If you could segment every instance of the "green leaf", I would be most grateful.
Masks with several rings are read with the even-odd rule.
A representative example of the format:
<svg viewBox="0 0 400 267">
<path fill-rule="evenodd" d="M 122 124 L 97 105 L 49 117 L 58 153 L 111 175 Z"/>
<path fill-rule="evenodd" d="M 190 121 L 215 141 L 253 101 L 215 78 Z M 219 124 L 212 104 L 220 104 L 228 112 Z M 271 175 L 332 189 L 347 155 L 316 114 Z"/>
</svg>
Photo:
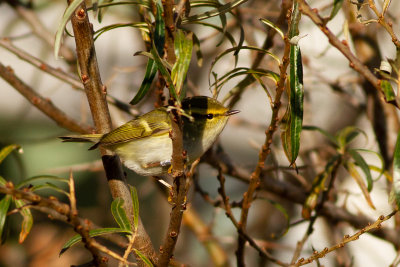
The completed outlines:
<svg viewBox="0 0 400 267">
<path fill-rule="evenodd" d="M 146 265 L 150 267 L 153 267 L 153 265 L 151 261 L 144 255 L 138 250 L 134 248 L 133 249 L 135 253 L 136 254 L 137 254 Z"/>
<path fill-rule="evenodd" d="M 371 191 L 373 186 L 373 182 L 370 170 L 368 165 L 364 159 L 356 150 L 352 149 L 351 148 L 348 152 L 354 160 L 357 165 L 358 166 L 359 166 L 366 176 L 367 182 L 368 187 L 367 188 L 369 193 Z"/>
<path fill-rule="evenodd" d="M 14 144 L 10 145 L 9 145 L 5 147 L 0 150 L 0 165 L 4 159 L 13 151 L 22 148 L 18 145 Z"/>
<path fill-rule="evenodd" d="M 111 206 L 111 211 L 114 218 L 117 223 L 121 229 L 128 231 L 131 231 L 131 226 L 128 218 L 123 206 L 124 206 L 124 200 L 121 198 L 115 198 L 112 203 Z"/>
<path fill-rule="evenodd" d="M 46 181 L 61 182 L 68 184 L 69 182 L 69 180 L 65 178 L 61 178 L 56 176 L 48 175 L 38 175 L 40 176 L 35 176 L 25 180 L 16 185 L 16 188 L 20 188 L 31 185 L 32 183 Z"/>
<path fill-rule="evenodd" d="M 202 67 L 203 61 L 203 57 L 200 46 L 200 41 L 197 36 L 193 33 L 193 47 L 196 54 L 197 59 L 197 63 L 198 67 Z"/>
<path fill-rule="evenodd" d="M 0 237 L 1 237 L 3 233 L 4 227 L 6 220 L 8 210 L 11 203 L 12 197 L 9 195 L 5 195 L 0 201 Z"/>
<path fill-rule="evenodd" d="M 381 87 L 383 91 L 386 102 L 387 102 L 395 101 L 396 99 L 396 95 L 395 97 L 394 91 L 390 82 L 386 80 L 381 80 Z"/>
<path fill-rule="evenodd" d="M 234 52 L 236 52 L 239 46 L 237 47 L 233 47 L 226 50 L 221 53 L 215 57 L 211 65 L 209 72 L 209 84 L 211 84 L 210 79 L 213 67 L 221 58 L 229 53 Z M 264 53 L 270 56 L 274 59 L 275 59 L 279 66 L 280 62 L 280 61 L 278 57 L 274 54 L 264 49 L 258 47 L 248 46 L 241 46 L 240 49 L 251 50 Z"/>
<path fill-rule="evenodd" d="M 332 8 L 330 16 L 329 18 L 330 20 L 334 18 L 337 14 L 340 9 L 341 9 L 343 2 L 343 0 L 334 0 L 333 3 L 333 10 Z"/>
<path fill-rule="evenodd" d="M 373 153 L 372 154 L 376 155 L 379 159 L 381 163 L 381 167 L 371 166 L 373 165 L 368 165 L 370 170 L 379 172 L 379 174 L 377 178 L 373 179 L 375 181 L 377 180 L 383 175 L 387 176 L 387 174 L 385 174 L 385 163 L 383 158 L 381 154 L 377 152 L 367 149 L 352 149 L 359 152 Z"/>
<path fill-rule="evenodd" d="M 91 237 L 95 237 L 108 234 L 123 233 L 128 234 L 132 234 L 132 233 L 129 229 L 129 231 L 118 228 L 103 228 L 99 229 L 89 230 L 89 236 Z M 67 250 L 74 245 L 80 242 L 81 242 L 82 238 L 80 235 L 75 235 L 69 240 L 65 243 L 60 252 L 59 255 L 60 256 Z"/>
<path fill-rule="evenodd" d="M 300 48 L 297 44 L 291 44 L 290 49 L 290 83 L 289 104 L 287 109 L 286 122 L 285 128 L 282 132 L 281 137 L 285 153 L 289 161 L 291 166 L 296 166 L 295 162 L 299 153 L 300 145 L 300 135 L 302 130 L 303 118 L 303 103 L 304 99 L 303 80 L 302 58 Z M 300 14 L 298 8 L 298 3 L 295 1 L 290 28 L 290 39 L 298 35 L 298 23 L 300 18 Z"/>
<path fill-rule="evenodd" d="M 75 11 L 81 4 L 85 0 L 73 0 L 70 4 L 65 11 L 59 26 L 57 30 L 55 38 L 54 51 L 55 58 L 58 59 L 60 47 L 61 47 L 62 36 L 65 29 L 66 25 Z"/>
<path fill-rule="evenodd" d="M 149 31 L 148 26 L 146 23 L 142 22 L 137 22 L 139 23 L 121 23 L 108 25 L 99 29 L 95 31 L 94 36 L 94 41 L 96 41 L 102 34 L 111 30 L 120 28 L 129 27 L 136 28 L 141 30 L 145 32 L 147 32 Z"/>
<path fill-rule="evenodd" d="M 139 217 L 139 202 L 136 188 L 132 186 L 130 186 L 130 192 L 132 200 L 133 205 L 134 219 L 134 228 L 136 231 L 138 227 Z"/>
<path fill-rule="evenodd" d="M 102 3 L 97 5 L 97 8 L 100 9 L 112 6 L 125 5 L 138 5 L 141 7 L 143 7 L 149 9 L 151 8 L 150 3 L 150 2 L 146 0 L 142 0 L 140 1 L 126 1 L 114 2 Z M 95 8 L 93 4 L 92 6 L 87 7 L 87 10 L 93 10 L 93 12 Z"/>
<path fill-rule="evenodd" d="M 33 192 L 34 191 L 46 189 L 51 189 L 55 191 L 63 194 L 69 197 L 69 193 L 66 191 L 51 183 L 46 182 L 45 184 L 34 185 L 30 190 Z"/>
<path fill-rule="evenodd" d="M 216 25 L 204 22 L 196 22 L 193 24 L 198 24 L 204 26 L 212 28 L 222 33 L 228 39 L 232 46 L 233 47 L 238 47 L 236 42 L 232 35 L 228 32 L 224 32 L 222 28 Z"/>
<path fill-rule="evenodd" d="M 346 161 L 344 165 L 346 169 L 349 173 L 354 179 L 360 188 L 369 206 L 373 209 L 375 209 L 375 207 L 373 203 L 368 190 L 366 186 L 354 163 L 350 161 Z"/>
<path fill-rule="evenodd" d="M 318 198 L 321 193 L 325 190 L 325 185 L 327 178 L 331 175 L 334 168 L 339 162 L 337 161 L 341 161 L 341 156 L 337 154 L 330 158 L 326 165 L 324 170 L 315 177 L 312 184 L 312 188 L 310 193 L 307 197 L 303 205 L 302 210 L 302 217 L 305 219 L 309 219 L 311 216 L 312 211 L 314 210 L 318 202 Z"/>
<path fill-rule="evenodd" d="M 220 15 L 230 11 L 236 7 L 248 1 L 249 0 L 234 0 L 224 5 L 210 11 L 205 12 L 201 14 L 194 15 L 186 18 L 183 18 L 181 24 L 186 24 L 191 23 L 209 18 L 216 16 L 220 16 Z"/>
<path fill-rule="evenodd" d="M 349 127 L 346 127 L 339 132 L 336 137 L 338 145 L 339 145 L 339 149 L 343 152 L 348 145 L 361 133 L 363 134 L 366 139 L 368 139 L 368 137 L 364 131 L 358 128 L 351 126 L 347 126 Z"/>
<path fill-rule="evenodd" d="M 144 78 L 138 91 L 134 98 L 133 98 L 129 104 L 134 105 L 140 102 L 149 90 L 158 70 L 157 65 L 153 59 L 149 59 L 146 68 L 146 72 Z M 165 24 L 162 15 L 162 7 L 157 2 L 157 12 L 155 20 L 155 27 L 153 37 L 154 35 L 154 42 L 157 49 L 158 54 L 162 57 L 164 53 L 165 35 Z"/>
<path fill-rule="evenodd" d="M 153 45 L 151 49 L 151 53 L 156 63 L 158 69 L 164 78 L 166 82 L 169 89 L 170 94 L 179 104 L 180 106 L 180 100 L 176 92 L 175 87 L 172 81 L 171 76 L 166 67 L 163 63 L 162 60 L 159 55 L 153 42 Z"/>
<path fill-rule="evenodd" d="M 174 42 L 176 61 L 172 69 L 171 78 L 175 86 L 176 94 L 180 95 L 187 72 L 190 64 L 192 53 L 193 43 L 192 39 L 192 35 L 190 32 L 186 37 L 182 30 L 178 30 L 176 33 Z"/>
<path fill-rule="evenodd" d="M 20 209 L 20 213 L 23 218 L 23 220 L 21 226 L 21 231 L 19 237 L 19 243 L 23 243 L 30 231 L 33 225 L 33 217 L 30 209 L 28 208 L 22 208 L 27 204 L 22 200 L 15 200 L 15 203 L 16 207 Z"/>
<path fill-rule="evenodd" d="M 158 68 L 154 60 L 150 59 L 149 58 L 146 68 L 146 70 L 144 78 L 138 91 L 134 97 L 130 102 L 131 105 L 135 105 L 141 101 L 147 93 L 149 90 L 153 81 L 155 76 L 156 76 Z"/>
<path fill-rule="evenodd" d="M 317 131 L 321 133 L 326 137 L 328 138 L 330 142 L 332 142 L 337 148 L 338 146 L 337 139 L 332 135 L 326 131 L 321 128 L 320 128 L 316 126 L 307 125 L 303 125 L 302 129 L 304 130 Z"/>
<path fill-rule="evenodd" d="M 272 28 L 281 36 L 282 40 L 284 39 L 284 34 L 280 28 L 273 23 L 267 19 L 260 19 L 261 22 Z"/>
<path fill-rule="evenodd" d="M 399 131 L 397 138 L 397 140 L 394 152 L 393 165 L 393 177 L 392 190 L 394 194 L 395 203 L 396 203 L 398 209 L 400 209 L 400 133 Z"/>
</svg>

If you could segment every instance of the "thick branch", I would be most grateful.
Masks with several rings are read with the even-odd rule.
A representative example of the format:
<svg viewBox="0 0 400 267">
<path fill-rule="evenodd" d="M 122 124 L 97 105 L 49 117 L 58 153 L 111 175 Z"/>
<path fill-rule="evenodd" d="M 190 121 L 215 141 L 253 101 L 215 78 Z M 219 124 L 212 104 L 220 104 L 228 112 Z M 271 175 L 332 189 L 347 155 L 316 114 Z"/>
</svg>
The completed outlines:
<svg viewBox="0 0 400 267">
<path fill-rule="evenodd" d="M 84 85 L 95 126 L 98 133 L 105 133 L 111 131 L 111 119 L 106 100 L 106 88 L 102 84 L 98 66 L 94 44 L 92 26 L 89 22 L 85 4 L 83 2 L 76 10 L 71 19 L 76 45 L 77 55 L 81 73 L 81 78 Z M 124 209 L 128 216 L 133 228 L 133 206 L 129 191 L 119 158 L 114 154 L 103 149 L 101 150 L 103 162 L 109 185 L 113 198 L 120 198 L 124 199 Z M 135 240 L 134 247 L 149 259 L 154 262 L 156 256 L 151 241 L 146 232 L 139 217 L 139 223 L 137 233 Z M 143 266 L 146 264 L 137 256 L 138 265 Z"/>
</svg>

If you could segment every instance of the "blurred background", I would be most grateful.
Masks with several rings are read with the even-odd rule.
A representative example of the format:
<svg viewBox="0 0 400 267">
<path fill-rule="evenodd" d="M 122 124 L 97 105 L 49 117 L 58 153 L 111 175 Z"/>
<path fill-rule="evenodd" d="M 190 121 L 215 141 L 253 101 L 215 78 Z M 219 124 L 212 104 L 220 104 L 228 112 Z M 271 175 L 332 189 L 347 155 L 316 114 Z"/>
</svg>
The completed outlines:
<svg viewBox="0 0 400 267">
<path fill-rule="evenodd" d="M 54 175 L 67 178 L 72 170 L 76 186 L 79 215 L 103 227 L 116 227 L 110 209 L 111 197 L 98 151 L 88 151 L 88 144 L 61 143 L 57 137 L 71 133 L 60 127 L 31 104 L 4 80 L 0 79 L 0 148 L 9 144 L 20 144 L 24 153 L 13 153 L 0 166 L 0 176 L 15 183 L 37 175 Z M 360 128 L 367 134 L 365 139 L 361 134 L 352 146 L 379 152 L 375 132 L 367 113 L 368 97 L 363 89 L 361 77 L 350 68 L 348 60 L 327 42 L 327 38 L 305 15 L 300 21 L 300 36 L 304 36 L 299 42 L 303 56 L 305 97 L 304 112 L 304 124 L 317 126 L 333 134 L 348 126 Z M 0 2 L 0 38 L 9 38 L 13 45 L 52 66 L 76 74 L 76 65 L 67 63 L 67 58 L 55 60 L 52 45 L 44 36 L 54 37 L 66 6 L 66 1 L 4 1 Z M 75 234 L 68 225 L 50 219 L 45 215 L 34 211 L 34 225 L 24 244 L 18 244 L 21 218 L 17 213 L 7 218 L 7 239 L 0 247 L 0 266 L 70 266 L 90 259 L 90 255 L 80 244 L 58 257 L 64 243 Z M 128 104 L 139 88 L 144 75 L 147 57 L 133 55 L 137 52 L 146 50 L 139 29 L 125 27 L 106 32 L 96 40 L 95 45 L 102 79 L 110 95 Z M 268 191 L 260 190 L 250 210 L 247 231 L 256 241 L 284 262 L 289 262 L 298 241 L 302 239 L 308 226 L 307 222 L 301 222 L 301 206 Z M 242 112 L 231 118 L 216 145 L 222 147 L 236 167 L 251 173 L 256 166 L 259 150 L 264 142 L 271 115 L 271 110 L 267 94 L 257 82 L 246 89 L 235 108 Z M 27 63 L 3 47 L 0 47 L 0 63 L 11 67 L 19 78 L 78 122 L 93 124 L 86 97 L 83 92 Z M 273 170 L 265 173 L 263 179 L 291 180 L 297 187 L 309 188 L 316 174 L 322 171 L 330 153 L 328 141 L 319 132 L 303 131 L 301 138 L 300 158 L 296 161 L 301 170 L 298 175 L 290 168 L 282 148 L 279 132 L 275 134 L 272 153 L 265 165 Z M 230 266 L 236 266 L 234 254 L 237 245 L 237 232 L 223 209 L 214 207 L 199 192 L 200 188 L 213 200 L 219 199 L 217 171 L 208 164 L 200 163 L 196 182 L 192 184 L 188 201 L 225 252 Z M 139 176 L 125 168 L 129 183 L 137 188 L 142 219 L 155 247 L 159 247 L 163 241 L 169 219 L 170 206 L 153 178 Z M 341 167 L 335 187 L 335 204 L 355 215 L 362 214 L 375 220 L 382 214 L 389 214 L 394 208 L 388 201 L 388 181 L 383 177 L 375 181 L 371 196 L 376 209 L 369 207 L 356 183 Z M 223 37 L 218 31 L 199 25 L 190 25 L 185 28 L 192 30 L 200 40 L 203 62 L 200 67 L 194 53 L 187 79 L 188 95 L 202 95 L 213 96 L 212 78 L 210 67 L 216 56 L 232 46 L 226 39 L 218 46 Z M 267 27 L 259 21 L 260 17 L 276 22 L 281 10 L 281 1 L 252 0 L 241 6 L 233 14 L 227 14 L 227 30 L 237 41 L 241 35 L 237 23 L 242 25 L 245 35 L 244 44 L 261 47 L 266 37 Z M 365 233 L 358 241 L 352 242 L 343 249 L 352 266 L 388 266 L 394 261 L 397 252 L 392 244 Z M 174 256 L 180 262 L 194 266 L 213 266 L 211 258 L 198 236 L 184 222 Z M 317 219 L 313 233 L 304 247 L 302 258 L 311 255 L 314 249 L 319 250 L 336 244 L 344 234 L 353 234 L 358 230 L 341 221 L 334 230 L 326 219 L 322 217 Z M 101 24 L 88 12 L 95 30 L 110 24 L 140 21 L 136 7 L 131 6 L 115 6 L 107 9 Z M 356 7 L 346 0 L 338 14 L 328 25 L 332 32 L 349 43 L 353 51 L 357 50 L 350 35 L 351 22 L 346 14 L 356 14 Z M 110 105 L 113 123 L 115 127 L 154 108 L 155 98 L 154 92 L 128 113 Z M 396 57 L 396 50 L 388 33 L 375 25 L 363 27 L 372 32 L 382 59 Z M 248 184 L 227 175 L 226 189 L 231 201 L 240 201 Z M 388 155 L 392 155 L 397 134 L 397 111 L 385 110 L 388 120 Z M 220 77 L 235 67 L 232 53 L 219 60 L 212 70 Z M 260 259 L 254 249 L 246 247 L 247 266 L 276 266 Z M 239 54 L 237 66 L 250 66 L 255 58 L 255 52 L 242 50 Z M 307 1 L 324 15 L 329 15 L 333 1 Z M 392 2 L 388 13 L 398 34 L 399 1 Z M 218 99 L 222 101 L 243 76 L 228 81 L 219 92 Z M 330 254 L 319 262 L 325 266 L 348 266 L 340 263 L 338 253 Z M 274 44 L 270 51 L 281 58 L 284 45 L 278 34 L 274 36 Z M 260 66 L 279 73 L 278 65 L 269 57 L 265 57 Z M 375 154 L 365 153 L 367 163 L 379 166 L 381 161 Z M 67 36 L 62 44 L 74 55 L 74 39 Z M 67 201 L 62 195 L 50 190 L 45 190 L 40 193 L 46 196 L 55 195 L 60 199 Z M 273 82 L 264 80 L 273 96 L 275 87 Z M 384 227 L 395 228 L 394 219 L 385 222 Z M 205 12 L 207 8 L 195 8 L 191 14 Z M 219 16 L 206 20 L 219 25 Z M 287 103 L 286 95 L 283 99 L 282 117 Z M 240 217 L 240 209 L 233 209 L 233 214 Z M 272 201 L 278 202 L 284 211 L 278 209 Z M 361 10 L 365 16 L 371 16 L 371 12 Z M 288 223 L 300 222 L 288 228 Z M 69 23 L 66 29 L 72 33 Z"/>
</svg>

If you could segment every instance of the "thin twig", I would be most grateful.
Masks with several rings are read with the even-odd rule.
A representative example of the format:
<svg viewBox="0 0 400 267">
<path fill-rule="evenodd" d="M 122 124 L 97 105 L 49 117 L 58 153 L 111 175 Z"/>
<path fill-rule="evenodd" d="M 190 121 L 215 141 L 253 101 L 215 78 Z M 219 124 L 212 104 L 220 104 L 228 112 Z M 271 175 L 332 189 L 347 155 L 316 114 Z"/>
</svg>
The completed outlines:
<svg viewBox="0 0 400 267">
<path fill-rule="evenodd" d="M 279 68 L 280 70 L 280 79 L 277 85 L 275 99 L 272 108 L 272 114 L 270 122 L 270 125 L 266 131 L 266 136 L 265 141 L 259 153 L 259 159 L 255 170 L 251 175 L 247 191 L 243 194 L 243 199 L 241 215 L 239 224 L 240 226 L 239 230 L 245 231 L 247 223 L 248 214 L 254 195 L 254 193 L 259 186 L 260 182 L 260 176 L 264 167 L 264 163 L 271 151 L 270 147 L 272 143 L 272 139 L 273 135 L 277 129 L 279 120 L 278 116 L 281 104 L 281 97 L 285 89 L 286 79 L 287 76 L 286 71 L 289 64 L 289 59 L 290 45 L 288 37 L 285 35 L 285 44 L 283 58 Z M 238 248 L 236 252 L 238 266 L 244 266 L 244 250 L 246 241 L 243 237 L 239 236 L 238 243 Z M 289 9 L 286 17 L 290 22 L 291 14 L 291 9 Z"/>
<path fill-rule="evenodd" d="M 299 4 L 299 8 L 300 12 L 309 17 L 320 29 L 327 37 L 330 43 L 335 47 L 350 61 L 349 66 L 355 70 L 360 74 L 373 85 L 374 88 L 383 93 L 380 80 L 352 53 L 346 41 L 340 41 L 329 29 L 326 25 L 326 21 L 319 15 L 317 10 L 312 8 L 307 4 L 305 0 L 296 0 Z"/>
<path fill-rule="evenodd" d="M 368 0 L 368 4 L 370 8 L 375 14 L 378 18 L 377 22 L 383 27 L 384 27 L 387 32 L 388 32 L 392 39 L 392 42 L 396 45 L 397 49 L 400 49 L 400 42 L 393 30 L 393 26 L 391 22 L 387 22 L 385 18 L 384 14 L 380 13 L 379 12 L 373 0 Z"/>
<path fill-rule="evenodd" d="M 320 252 L 316 251 L 315 250 L 313 255 L 306 259 L 302 258 L 297 261 L 293 266 L 297 266 L 296 267 L 304 265 L 313 262 L 313 261 L 324 257 L 329 253 L 337 249 L 341 248 L 346 244 L 353 241 L 358 240 L 361 235 L 367 232 L 374 231 L 372 230 L 380 229 L 381 227 L 382 222 L 389 220 L 389 219 L 397 213 L 397 210 L 395 210 L 386 216 L 381 215 L 373 224 L 369 224 L 351 236 L 347 235 L 344 236 L 342 242 L 339 243 L 329 248 L 325 248 L 321 251 Z"/>
<path fill-rule="evenodd" d="M 53 104 L 50 99 L 46 99 L 33 90 L 31 87 L 26 84 L 15 75 L 14 71 L 11 67 L 7 67 L 0 63 L 0 77 L 1 77 L 14 88 L 29 101 L 40 110 L 62 127 L 71 131 L 81 133 L 88 133 L 92 132 L 92 128 L 89 126 L 77 123 L 76 121 L 69 117 L 62 111 Z"/>
</svg>

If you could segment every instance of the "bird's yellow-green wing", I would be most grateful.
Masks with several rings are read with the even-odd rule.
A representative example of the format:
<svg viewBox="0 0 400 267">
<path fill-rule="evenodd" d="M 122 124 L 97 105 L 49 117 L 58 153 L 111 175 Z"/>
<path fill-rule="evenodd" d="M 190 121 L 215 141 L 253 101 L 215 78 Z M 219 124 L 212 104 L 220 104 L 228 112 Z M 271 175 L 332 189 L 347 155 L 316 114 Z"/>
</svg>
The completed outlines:
<svg viewBox="0 0 400 267">
<path fill-rule="evenodd" d="M 143 115 L 140 118 L 132 120 L 119 127 L 104 135 L 94 148 L 99 145 L 103 145 L 105 146 L 118 144 L 140 139 L 161 134 L 167 133 L 170 129 L 170 119 L 168 114 L 165 109 L 161 108 L 162 109 L 157 109 Z"/>
</svg>

